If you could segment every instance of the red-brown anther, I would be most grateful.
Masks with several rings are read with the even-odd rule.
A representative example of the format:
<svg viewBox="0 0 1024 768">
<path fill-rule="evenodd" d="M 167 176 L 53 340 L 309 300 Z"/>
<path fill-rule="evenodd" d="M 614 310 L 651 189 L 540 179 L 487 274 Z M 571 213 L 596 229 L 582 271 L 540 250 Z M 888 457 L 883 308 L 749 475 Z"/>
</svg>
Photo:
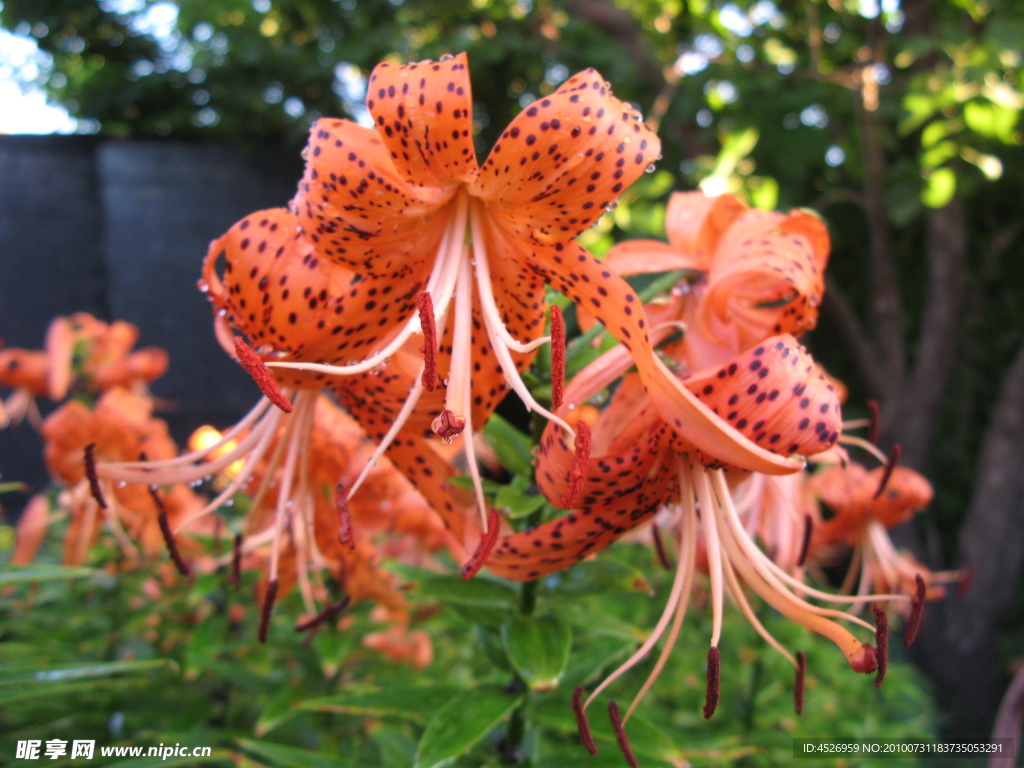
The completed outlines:
<svg viewBox="0 0 1024 768">
<path fill-rule="evenodd" d="M 258 639 L 261 644 L 265 644 L 268 636 L 270 621 L 277 595 L 278 589 L 278 582 L 276 578 L 269 582 L 261 609 L 261 617 L 258 632 Z"/>
<path fill-rule="evenodd" d="M 892 446 L 892 451 L 886 464 L 884 473 L 877 489 L 872 498 L 875 499 L 879 498 L 884 491 L 892 475 L 892 474 L 900 459 L 902 451 L 900 444 L 897 443 Z"/>
<path fill-rule="evenodd" d="M 797 651 L 795 655 L 797 664 L 796 668 L 794 690 L 794 705 L 796 714 L 802 714 L 804 703 L 806 668 L 806 655 L 801 651 Z"/>
<path fill-rule="evenodd" d="M 565 363 L 566 341 L 564 321 L 561 308 L 553 305 L 550 310 L 551 326 L 551 389 L 552 407 L 557 408 L 562 404 L 564 392 L 565 376 Z"/>
<path fill-rule="evenodd" d="M 292 412 L 292 404 L 283 393 L 266 366 L 252 348 L 240 337 L 235 336 L 234 341 L 235 350 L 239 361 L 253 379 L 263 394 L 275 405 L 288 414 Z"/>
<path fill-rule="evenodd" d="M 425 291 L 418 294 L 417 301 L 420 323 L 424 339 L 424 343 L 420 350 L 424 356 L 424 367 L 421 379 L 424 388 L 428 391 L 435 391 L 440 385 L 440 380 L 438 372 L 438 340 L 432 299 L 429 293 Z"/>
<path fill-rule="evenodd" d="M 85 446 L 84 452 L 85 470 L 89 485 L 91 494 L 99 505 L 101 509 L 106 509 L 107 505 L 101 491 L 97 474 L 94 453 L 95 447 L 95 443 L 91 443 Z"/>
<path fill-rule="evenodd" d="M 716 646 L 712 646 L 708 651 L 706 677 L 706 701 L 703 707 L 703 714 L 705 719 L 709 719 L 714 713 L 720 697 L 720 652 Z"/>
<path fill-rule="evenodd" d="M 609 716 L 616 738 L 618 745 L 630 768 L 639 768 L 637 760 L 632 750 L 623 724 L 622 723 L 617 703 L 614 701 L 610 701 L 608 707 Z"/>
<path fill-rule="evenodd" d="M 167 510 L 159 496 L 156 486 L 148 486 L 149 491 L 158 509 L 157 521 L 169 553 L 170 557 L 181 574 L 187 576 L 190 572 L 190 568 L 183 559 L 181 555 L 170 527 Z"/>
<path fill-rule="evenodd" d="M 325 607 L 322 611 L 312 618 L 298 624 L 293 628 L 297 632 L 304 632 L 315 628 L 334 617 L 346 608 L 350 602 L 350 596 L 346 595 L 339 600 Z"/>
<path fill-rule="evenodd" d="M 471 557 L 461 569 L 461 574 L 464 580 L 470 580 L 483 567 L 498 538 L 500 527 L 500 518 L 497 511 L 492 508 L 488 514 L 487 532 L 483 533 L 476 549 Z"/>
<path fill-rule="evenodd" d="M 876 627 L 875 637 L 876 645 L 877 669 L 875 683 L 876 688 L 880 688 L 882 684 L 887 670 L 889 630 L 887 612 L 881 605 L 873 604 L 873 610 Z"/>
<path fill-rule="evenodd" d="M 573 690 L 572 703 L 572 707 L 575 715 L 579 736 L 581 742 L 591 755 L 598 755 L 598 749 L 593 739 L 583 704 L 583 698 L 584 690 L 582 686 L 578 686 Z"/>
<path fill-rule="evenodd" d="M 451 410 L 445 409 L 441 414 L 432 421 L 431 428 L 440 438 L 451 438 L 460 434 L 465 428 L 465 419 L 454 414 Z"/>
<path fill-rule="evenodd" d="M 797 566 L 802 567 L 806 560 L 809 550 L 813 529 L 813 520 L 810 514 L 804 514 L 804 529 L 800 552 L 797 561 Z"/>
<path fill-rule="evenodd" d="M 909 647 L 914 641 L 921 624 L 926 596 L 926 586 L 923 578 L 920 573 L 915 574 L 916 590 L 915 594 L 912 599 L 911 612 L 908 618 L 903 640 L 905 647 Z"/>
<path fill-rule="evenodd" d="M 873 444 L 877 444 L 879 429 L 879 422 L 880 412 L 878 402 L 872 399 L 867 401 L 868 417 L 868 424 L 867 441 Z"/>
<path fill-rule="evenodd" d="M 572 509 L 577 506 L 586 479 L 591 448 L 591 435 L 589 426 L 581 420 L 576 423 L 576 435 L 574 443 L 575 453 L 573 465 L 570 471 L 567 493 L 563 500 L 563 506 L 568 509 Z"/>
<path fill-rule="evenodd" d="M 241 583 L 241 571 L 242 555 L 243 533 L 238 533 L 235 537 L 234 542 L 230 583 L 234 588 L 238 588 Z"/>
<path fill-rule="evenodd" d="M 651 528 L 653 540 L 657 557 L 660 564 L 665 570 L 672 570 L 672 566 L 669 560 L 657 525 L 652 523 Z"/>
<path fill-rule="evenodd" d="M 353 533 L 351 519 L 347 501 L 347 493 L 345 484 L 338 484 L 335 489 L 335 503 L 338 514 L 338 521 L 339 525 L 338 536 L 339 542 L 350 549 L 354 549 L 356 544 Z"/>
</svg>

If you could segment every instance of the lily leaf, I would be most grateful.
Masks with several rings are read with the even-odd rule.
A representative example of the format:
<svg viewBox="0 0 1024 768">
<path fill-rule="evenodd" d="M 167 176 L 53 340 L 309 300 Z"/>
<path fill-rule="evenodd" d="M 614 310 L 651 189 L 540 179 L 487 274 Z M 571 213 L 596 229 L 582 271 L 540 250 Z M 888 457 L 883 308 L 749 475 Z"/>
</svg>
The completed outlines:
<svg viewBox="0 0 1024 768">
<path fill-rule="evenodd" d="M 355 691 L 299 702 L 295 707 L 302 710 L 334 712 L 353 715 L 373 717 L 390 717 L 423 723 L 436 708 L 436 702 L 451 697 L 458 689 L 452 686 L 390 686 L 376 691 Z"/>
<path fill-rule="evenodd" d="M 106 764 L 106 768 L 161 768 L 169 766 L 188 766 L 222 764 L 235 765 L 238 756 L 234 752 L 223 749 L 213 749 L 209 757 L 173 757 L 165 758 L 158 756 L 150 756 L 135 758 L 130 758 Z"/>
<path fill-rule="evenodd" d="M 238 739 L 238 744 L 245 750 L 279 768 L 346 768 L 353 763 L 339 756 L 269 742 L 244 739 Z"/>
<path fill-rule="evenodd" d="M 14 584 L 73 579 L 91 576 L 97 573 L 97 569 L 47 564 L 28 564 L 30 565 L 6 566 L 0 570 L 0 587 Z"/>
<path fill-rule="evenodd" d="M 488 419 L 483 431 L 488 444 L 493 448 L 499 459 L 506 468 L 514 474 L 532 477 L 533 469 L 532 442 L 528 436 L 517 429 L 499 415 L 495 414 Z"/>
<path fill-rule="evenodd" d="M 448 764 L 479 741 L 522 701 L 522 695 L 508 695 L 501 686 L 487 685 L 460 692 L 448 700 L 437 712 L 426 728 L 418 746 L 414 768 L 439 768 Z"/>
<path fill-rule="evenodd" d="M 568 663 L 572 641 L 572 632 L 570 626 L 553 615 L 538 617 L 517 615 L 505 622 L 502 627 L 502 641 L 510 660 L 531 691 L 550 691 L 557 687 Z"/>
<path fill-rule="evenodd" d="M 572 568 L 551 575 L 544 579 L 538 591 L 538 598 L 548 600 L 573 600 L 595 594 L 623 592 L 649 592 L 651 587 L 645 576 L 640 570 L 621 562 L 609 559 L 601 561 L 589 561 L 580 563 Z"/>
</svg>

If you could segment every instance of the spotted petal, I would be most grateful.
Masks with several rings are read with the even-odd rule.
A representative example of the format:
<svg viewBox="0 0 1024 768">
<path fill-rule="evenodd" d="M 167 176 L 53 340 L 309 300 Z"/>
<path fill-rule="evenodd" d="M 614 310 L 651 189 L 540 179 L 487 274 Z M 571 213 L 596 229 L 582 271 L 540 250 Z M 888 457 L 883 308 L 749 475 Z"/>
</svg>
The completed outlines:
<svg viewBox="0 0 1024 768">
<path fill-rule="evenodd" d="M 494 215 L 503 219 L 512 231 L 541 243 L 567 242 L 589 227 L 617 197 L 659 157 L 660 142 L 629 105 L 617 100 L 599 74 L 591 69 L 571 77 L 554 94 L 536 101 L 516 117 L 493 148 L 470 192 L 486 201 Z"/>
</svg>

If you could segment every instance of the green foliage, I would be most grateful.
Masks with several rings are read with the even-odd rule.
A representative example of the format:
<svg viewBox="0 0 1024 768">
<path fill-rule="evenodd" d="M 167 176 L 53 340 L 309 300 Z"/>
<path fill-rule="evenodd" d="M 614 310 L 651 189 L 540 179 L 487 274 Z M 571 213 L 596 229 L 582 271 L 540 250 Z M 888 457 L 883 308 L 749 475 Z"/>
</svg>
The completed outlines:
<svg viewBox="0 0 1024 768">
<path fill-rule="evenodd" d="M 341 622 L 305 636 L 290 631 L 302 608 L 293 595 L 279 603 L 268 644 L 255 641 L 258 618 L 251 581 L 232 591 L 223 572 L 205 575 L 183 584 L 162 567 L 122 572 L 37 566 L 31 583 L 16 568 L 0 598 L 0 726 L 2 754 L 13 754 L 17 739 L 96 739 L 96 765 L 141 768 L 157 765 L 343 766 L 472 766 L 505 764 L 517 758 L 523 766 L 622 765 L 610 724 L 602 714 L 609 697 L 627 699 L 637 691 L 654 660 L 643 661 L 588 710 L 601 755 L 591 760 L 578 743 L 570 698 L 576 684 L 591 687 L 632 652 L 657 620 L 671 575 L 654 567 L 647 548 L 625 546 L 530 587 L 479 577 L 471 581 L 400 567 L 435 649 L 435 662 L 422 671 L 384 659 L 359 641 L 375 627 L 369 605 L 356 605 Z M 765 611 L 765 625 L 786 647 L 806 649 L 810 662 L 805 715 L 792 715 L 792 668 L 733 613 L 727 619 L 723 642 L 722 703 L 710 723 L 700 717 L 708 623 L 697 611 L 659 680 L 628 725 L 633 747 L 644 766 L 674 766 L 684 757 L 696 765 L 774 766 L 790 754 L 794 736 L 929 737 L 934 727 L 929 700 L 911 668 L 894 662 L 882 690 L 848 669 L 835 648 Z M 126 757 L 100 760 L 98 747 L 175 744 L 212 747 L 209 759 Z M 855 765 L 838 759 L 818 765 Z"/>
</svg>

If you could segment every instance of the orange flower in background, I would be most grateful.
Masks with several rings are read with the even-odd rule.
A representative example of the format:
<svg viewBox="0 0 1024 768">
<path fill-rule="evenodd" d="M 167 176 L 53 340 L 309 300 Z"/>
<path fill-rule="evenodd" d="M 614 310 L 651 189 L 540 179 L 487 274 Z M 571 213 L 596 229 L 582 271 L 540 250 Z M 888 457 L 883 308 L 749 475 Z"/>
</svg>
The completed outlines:
<svg viewBox="0 0 1024 768">
<path fill-rule="evenodd" d="M 171 526 L 202 505 L 199 499 L 187 486 L 176 484 L 162 494 L 158 502 L 145 486 L 122 486 L 89 477 L 92 461 L 138 461 L 142 456 L 159 458 L 175 454 L 176 450 L 165 422 L 152 416 L 153 403 L 149 397 L 121 388 L 113 388 L 104 393 L 92 409 L 77 400 L 69 401 L 52 413 L 43 424 L 44 456 L 51 475 L 66 487 L 60 500 L 70 519 L 66 536 L 63 561 L 68 564 L 82 564 L 105 524 L 130 565 L 154 557 L 163 550 L 165 540 L 160 519 L 163 513 Z"/>
<path fill-rule="evenodd" d="M 153 347 L 132 351 L 139 338 L 138 327 L 123 321 L 107 323 L 85 313 L 77 313 L 71 316 L 55 318 L 49 325 L 43 350 L 0 349 L 0 385 L 15 390 L 0 406 L 0 428 L 10 421 L 16 423 L 27 415 L 38 427 L 42 421 L 33 398 L 46 397 L 54 401 L 62 401 L 70 393 L 82 391 L 98 394 L 115 387 L 123 387 L 142 392 L 147 384 L 162 376 L 166 372 L 168 360 L 165 350 Z"/>
<path fill-rule="evenodd" d="M 930 504 L 933 497 L 932 485 L 922 475 L 906 467 L 879 467 L 869 471 L 860 464 L 849 462 L 844 465 L 830 466 L 812 475 L 807 483 L 808 491 L 825 506 L 830 516 L 818 513 L 811 544 L 811 556 L 827 564 L 836 562 L 850 548 L 854 552 L 847 578 L 847 586 L 851 589 L 859 574 L 857 593 L 893 592 L 910 596 L 918 594 L 918 579 L 922 581 L 927 599 L 940 599 L 945 596 L 945 585 L 961 581 L 961 572 L 933 572 L 916 560 L 910 553 L 897 550 L 886 530 L 907 521 Z M 905 613 L 906 603 L 898 603 Z"/>
</svg>

